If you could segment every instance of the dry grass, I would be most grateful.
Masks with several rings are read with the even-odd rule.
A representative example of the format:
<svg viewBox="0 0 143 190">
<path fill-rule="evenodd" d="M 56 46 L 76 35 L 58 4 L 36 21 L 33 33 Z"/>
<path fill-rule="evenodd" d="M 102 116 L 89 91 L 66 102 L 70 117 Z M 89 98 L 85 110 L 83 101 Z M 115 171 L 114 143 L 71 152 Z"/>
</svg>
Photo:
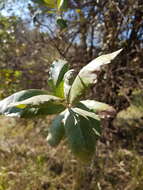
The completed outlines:
<svg viewBox="0 0 143 190">
<path fill-rule="evenodd" d="M 134 146 L 124 147 L 118 138 L 112 143 L 107 143 L 98 142 L 97 151 L 95 157 L 90 166 L 83 166 L 76 161 L 68 149 L 65 142 L 62 142 L 61 145 L 56 148 L 52 148 L 47 144 L 46 139 L 47 131 L 49 120 L 44 121 L 40 120 L 34 121 L 23 121 L 1 117 L 0 122 L 0 190 L 73 190 L 124 190 L 143 190 L 143 159 Z"/>
</svg>

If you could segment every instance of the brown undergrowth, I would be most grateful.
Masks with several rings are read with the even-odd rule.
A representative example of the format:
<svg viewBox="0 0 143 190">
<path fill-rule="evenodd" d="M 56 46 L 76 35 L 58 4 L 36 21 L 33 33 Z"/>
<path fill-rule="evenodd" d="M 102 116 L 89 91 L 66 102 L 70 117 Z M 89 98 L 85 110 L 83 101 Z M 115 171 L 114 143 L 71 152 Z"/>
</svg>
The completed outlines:
<svg viewBox="0 0 143 190">
<path fill-rule="evenodd" d="M 141 143 L 131 135 L 131 139 L 126 139 L 126 137 L 120 137 L 113 134 L 111 139 L 105 141 L 104 138 L 99 141 L 97 146 L 97 150 L 93 160 L 90 166 L 84 166 L 78 163 L 70 152 L 66 145 L 66 142 L 62 142 L 57 148 L 51 148 L 46 141 L 46 136 L 48 132 L 49 118 L 44 121 L 41 119 L 32 121 L 18 120 L 11 118 L 0 117 L 0 190 L 68 190 L 72 189 L 77 190 L 118 190 L 122 189 L 127 190 L 142 190 L 143 182 L 143 158 L 140 151 L 137 151 L 142 148 L 138 145 Z"/>
</svg>

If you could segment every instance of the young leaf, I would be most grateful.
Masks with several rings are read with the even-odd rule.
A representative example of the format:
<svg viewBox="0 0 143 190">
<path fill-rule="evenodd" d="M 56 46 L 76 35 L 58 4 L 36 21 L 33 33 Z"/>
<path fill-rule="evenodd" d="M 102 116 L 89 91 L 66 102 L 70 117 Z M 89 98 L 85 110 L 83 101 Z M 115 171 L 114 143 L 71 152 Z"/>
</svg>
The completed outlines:
<svg viewBox="0 0 143 190">
<path fill-rule="evenodd" d="M 68 65 L 66 61 L 64 60 L 56 60 L 58 61 L 54 61 L 51 66 L 50 69 L 49 73 L 50 77 L 48 83 L 51 88 L 52 88 L 54 95 L 58 96 L 62 98 L 64 97 L 63 83 L 63 79 L 64 75 L 68 70 Z"/>
<path fill-rule="evenodd" d="M 101 66 L 109 63 L 122 51 L 121 49 L 117 51 L 112 53 L 100 56 L 92 61 L 87 65 L 82 68 L 75 79 L 72 85 L 69 96 L 69 100 L 71 104 L 75 104 L 81 97 L 85 92 L 87 88 L 94 84 L 96 84 L 97 80 L 97 75 L 100 70 L 101 70 Z"/>
<path fill-rule="evenodd" d="M 61 98 L 64 98 L 64 82 L 63 79 L 55 89 L 54 87 L 54 95 Z"/>
<path fill-rule="evenodd" d="M 87 162 L 91 161 L 92 156 L 94 155 L 97 136 L 92 128 L 90 120 L 88 118 L 84 117 L 79 114 L 74 112 L 74 110 L 70 110 L 66 115 L 64 121 L 65 131 L 69 145 L 71 149 L 71 150 L 77 158 L 83 162 Z"/>
<path fill-rule="evenodd" d="M 50 68 L 49 74 L 50 76 L 49 80 L 52 82 L 55 87 L 59 85 L 59 84 L 62 80 L 64 76 L 64 75 L 68 70 L 68 66 L 67 61 L 59 59 L 59 60 L 53 62 Z"/>
<path fill-rule="evenodd" d="M 52 146 L 57 146 L 63 138 L 65 136 L 65 132 L 64 128 L 63 121 L 65 114 L 66 111 L 63 112 L 59 114 L 59 115 L 55 117 L 51 124 L 49 131 L 49 133 L 47 139 L 48 143 Z"/>
<path fill-rule="evenodd" d="M 74 69 L 70 69 L 72 70 L 67 71 L 64 76 L 64 96 L 67 100 L 68 98 L 68 97 L 70 89 L 75 77 L 75 73 Z"/>
<path fill-rule="evenodd" d="M 78 107 L 86 110 L 89 111 L 93 112 L 99 115 L 100 118 L 106 118 L 114 116 L 116 112 L 114 108 L 111 106 L 105 103 L 100 102 L 92 100 L 83 100 L 82 102 L 81 100 L 77 106 Z"/>
</svg>

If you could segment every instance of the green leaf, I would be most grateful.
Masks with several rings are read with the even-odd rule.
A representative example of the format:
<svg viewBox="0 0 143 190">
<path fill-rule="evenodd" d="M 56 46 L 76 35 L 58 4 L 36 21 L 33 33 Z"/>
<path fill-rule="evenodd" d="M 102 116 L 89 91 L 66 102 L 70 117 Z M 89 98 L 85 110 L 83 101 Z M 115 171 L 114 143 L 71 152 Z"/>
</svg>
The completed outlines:
<svg viewBox="0 0 143 190">
<path fill-rule="evenodd" d="M 66 20 L 62 18 L 57 18 L 57 24 L 59 25 L 60 29 L 64 29 L 67 28 L 67 20 Z"/>
<path fill-rule="evenodd" d="M 55 117 L 51 124 L 49 131 L 49 133 L 47 139 L 48 143 L 52 146 L 57 146 L 63 138 L 65 136 L 65 132 L 64 128 L 63 121 L 66 111 L 63 112 L 59 114 L 59 115 Z"/>
<path fill-rule="evenodd" d="M 48 94 L 46 91 L 44 91 L 36 89 L 31 89 L 27 90 L 23 90 L 13 94 L 13 95 L 10 96 L 0 101 L 0 114 L 3 114 L 11 116 L 19 116 L 19 112 L 21 112 L 21 109 L 17 108 L 12 108 L 8 106 L 12 103 L 13 103 L 17 102 L 22 101 L 29 98 L 37 95 Z"/>
<path fill-rule="evenodd" d="M 64 81 L 62 80 L 59 84 L 54 90 L 54 95 L 58 97 L 64 98 Z"/>
<path fill-rule="evenodd" d="M 67 8 L 67 0 L 57 0 L 57 5 L 58 9 L 63 9 Z"/>
<path fill-rule="evenodd" d="M 64 97 L 68 100 L 69 93 L 73 82 L 75 77 L 75 73 L 74 69 L 70 69 L 72 70 L 67 71 L 64 76 Z"/>
<path fill-rule="evenodd" d="M 32 0 L 33 2 L 43 6 L 46 6 L 51 9 L 58 9 L 62 11 L 65 9 L 67 9 L 67 5 L 68 1 L 66 0 Z"/>
<path fill-rule="evenodd" d="M 53 94 L 59 97 L 63 98 L 64 96 L 64 88 L 63 90 L 64 86 L 63 88 L 64 83 L 63 79 L 64 75 L 68 70 L 68 65 L 66 61 L 64 60 L 60 60 L 60 59 L 58 60 L 53 62 L 50 68 L 49 75 L 50 75 L 48 83 L 51 88 L 52 88 Z"/>
<path fill-rule="evenodd" d="M 98 114 L 100 118 L 106 118 L 114 116 L 116 112 L 114 108 L 112 106 L 108 105 L 108 104 L 93 100 L 82 100 L 84 101 L 80 101 L 78 105 L 76 106 L 79 107 L 88 111 L 94 112 L 94 113 Z"/>
<path fill-rule="evenodd" d="M 16 116 L 24 118 L 30 118 L 36 116 L 40 116 L 49 114 L 53 114 L 58 113 L 64 110 L 65 108 L 65 106 L 63 104 L 63 100 L 57 97 L 49 95 L 45 95 L 47 94 L 47 92 L 39 90 L 33 89 L 29 90 L 24 90 L 16 93 L 8 97 L 1 101 L 0 102 L 0 114 L 3 114 L 9 116 Z"/>
<path fill-rule="evenodd" d="M 101 125 L 101 121 L 99 120 L 94 119 L 90 117 L 88 118 L 92 129 L 94 131 L 96 140 L 101 136 L 102 130 Z"/>
<path fill-rule="evenodd" d="M 87 118 L 88 117 L 92 118 L 96 120 L 100 120 L 99 116 L 94 113 L 83 109 L 77 108 L 72 108 L 73 111 L 78 114 L 82 116 Z"/>
<path fill-rule="evenodd" d="M 38 4 L 42 6 L 46 6 L 46 4 L 44 0 L 32 0 L 33 2 Z"/>
<path fill-rule="evenodd" d="M 59 59 L 59 60 L 54 61 L 51 66 L 50 69 L 49 73 L 50 77 L 50 78 L 48 79 L 52 81 L 54 86 L 58 86 L 59 84 L 62 80 L 64 76 L 64 75 L 67 71 L 68 70 L 68 66 L 67 61 Z"/>
<path fill-rule="evenodd" d="M 34 109 L 34 115 L 40 115 L 55 114 L 60 112 L 64 110 L 65 108 L 64 104 L 63 99 L 50 95 L 39 95 L 32 97 L 19 102 L 12 103 L 7 107 L 11 108 L 12 107 L 21 109 L 20 116 L 21 116 L 25 115 L 28 110 L 29 113 L 29 109 Z M 36 110 L 36 114 L 35 112 Z"/>
<path fill-rule="evenodd" d="M 90 87 L 92 85 L 97 83 L 97 76 L 100 70 L 101 70 L 101 66 L 109 63 L 123 50 L 121 49 L 117 51 L 112 53 L 100 56 L 92 61 L 81 69 L 74 81 L 71 88 L 69 96 L 69 100 L 71 104 L 74 104 L 78 102 L 81 97 L 82 96 L 83 96 L 88 87 Z"/>
<path fill-rule="evenodd" d="M 59 10 L 63 5 L 64 3 L 64 0 L 58 0 L 57 2 L 57 6 Z"/>
<path fill-rule="evenodd" d="M 85 118 L 89 120 L 90 123 L 91 121 L 92 128 L 96 135 L 99 136 L 101 135 L 101 131 L 100 124 L 101 123 L 100 120 L 99 116 L 94 113 L 83 109 L 77 108 L 72 108 L 73 111 L 79 115 L 80 115 Z"/>
<path fill-rule="evenodd" d="M 44 1 L 46 4 L 48 8 L 57 8 L 57 0 L 44 0 Z"/>
<path fill-rule="evenodd" d="M 95 148 L 97 137 L 93 129 L 94 128 L 93 124 L 88 117 L 81 116 L 83 115 L 81 114 L 77 114 L 79 113 L 75 112 L 75 109 L 69 109 L 69 112 L 67 112 L 64 120 L 65 132 L 70 148 L 73 153 L 80 161 L 85 162 L 90 162 L 95 151 Z"/>
</svg>

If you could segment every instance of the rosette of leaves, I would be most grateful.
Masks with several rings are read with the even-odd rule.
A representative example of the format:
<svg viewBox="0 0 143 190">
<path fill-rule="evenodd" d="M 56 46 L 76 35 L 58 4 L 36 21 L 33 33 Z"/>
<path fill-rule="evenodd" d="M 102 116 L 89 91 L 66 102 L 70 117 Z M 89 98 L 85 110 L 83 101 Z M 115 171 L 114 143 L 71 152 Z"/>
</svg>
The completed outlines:
<svg viewBox="0 0 143 190">
<path fill-rule="evenodd" d="M 62 139 L 66 139 L 69 146 L 74 155 L 80 160 L 84 162 L 89 162 L 94 154 L 97 140 L 101 134 L 100 119 L 111 116 L 114 112 L 114 109 L 110 106 L 104 103 L 93 100 L 84 100 L 83 96 L 86 92 L 88 88 L 92 85 L 96 84 L 97 80 L 97 76 L 100 71 L 102 66 L 109 63 L 119 54 L 121 50 L 98 57 L 82 68 L 76 77 L 73 69 L 69 70 L 67 61 L 62 60 L 58 60 L 53 62 L 50 69 L 49 76 L 49 84 L 51 88 L 51 92 L 44 91 L 35 89 L 23 90 L 12 95 L 0 101 L 0 113 L 9 116 L 17 116 L 23 118 L 29 118 L 48 115 L 53 114 L 58 114 L 51 123 L 47 140 L 50 145 L 56 147 L 60 143 Z"/>
</svg>

